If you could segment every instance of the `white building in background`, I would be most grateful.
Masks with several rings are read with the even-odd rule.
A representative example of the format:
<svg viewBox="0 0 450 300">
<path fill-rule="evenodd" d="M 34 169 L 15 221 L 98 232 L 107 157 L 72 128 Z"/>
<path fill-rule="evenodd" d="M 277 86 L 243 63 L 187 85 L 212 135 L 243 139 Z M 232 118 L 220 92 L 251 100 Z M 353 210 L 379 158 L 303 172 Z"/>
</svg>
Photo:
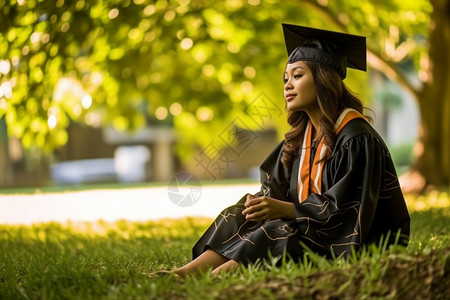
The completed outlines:
<svg viewBox="0 0 450 300">
<path fill-rule="evenodd" d="M 133 183 L 151 181 L 167 181 L 174 175 L 175 163 L 172 147 L 175 140 L 174 128 L 158 127 L 146 127 L 132 132 L 120 132 L 111 128 L 93 129 L 99 131 L 96 139 L 88 138 L 86 132 L 81 131 L 78 135 L 81 140 L 82 148 L 90 148 L 92 156 L 88 157 L 78 154 L 74 154 L 67 159 L 53 164 L 50 169 L 52 179 L 57 184 L 80 184 L 94 182 L 110 182 Z M 76 137 L 74 142 L 66 147 L 70 149 L 74 145 L 80 147 Z"/>
<path fill-rule="evenodd" d="M 368 104 L 375 114 L 374 122 L 374 126 L 389 146 L 393 147 L 408 144 L 413 144 L 417 139 L 420 120 L 420 112 L 416 101 L 413 96 L 398 84 L 389 80 L 381 73 L 377 71 L 371 71 L 370 82 L 373 94 L 372 101 Z M 414 74 L 409 74 L 409 80 L 415 84 L 420 84 Z"/>
<path fill-rule="evenodd" d="M 375 113 L 374 126 L 388 143 L 393 146 L 409 143 L 413 143 L 417 139 L 420 120 L 420 113 L 415 99 L 408 93 L 396 85 L 390 82 L 391 88 L 391 94 L 396 95 L 398 97 L 395 101 L 400 102 L 393 105 L 391 105 L 381 102 L 386 100 L 375 99 L 370 105 L 374 112 Z"/>
<path fill-rule="evenodd" d="M 412 163 L 413 155 L 413 147 L 418 137 L 420 122 L 420 112 L 416 101 L 412 95 L 396 83 L 389 81 L 380 72 L 373 72 L 371 78 L 371 82 L 373 90 L 373 99 L 369 105 L 375 114 L 374 119 L 374 126 L 386 142 L 394 159 L 396 166 L 400 168 L 400 172 L 407 170 Z"/>
</svg>

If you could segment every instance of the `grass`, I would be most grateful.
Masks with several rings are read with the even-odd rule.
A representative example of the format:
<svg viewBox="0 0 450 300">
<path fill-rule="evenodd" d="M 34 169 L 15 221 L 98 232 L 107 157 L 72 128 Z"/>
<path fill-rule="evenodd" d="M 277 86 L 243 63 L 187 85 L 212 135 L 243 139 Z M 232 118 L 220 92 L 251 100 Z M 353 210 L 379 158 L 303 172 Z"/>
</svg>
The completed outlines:
<svg viewBox="0 0 450 300">
<path fill-rule="evenodd" d="M 308 252 L 301 263 L 294 263 L 285 258 L 280 266 L 274 262 L 258 263 L 214 279 L 207 273 L 200 277 L 189 277 L 183 281 L 172 278 L 149 279 L 140 273 L 162 269 L 172 269 L 187 263 L 191 256 L 191 248 L 212 220 L 206 218 L 196 219 L 190 218 L 141 223 L 129 221 L 61 224 L 53 223 L 38 224 L 30 226 L 0 226 L 0 299 L 259 299 L 338 298 L 365 299 L 401 299 L 412 298 L 445 299 L 450 293 L 450 199 L 448 194 L 435 192 L 423 197 L 407 197 L 412 219 L 410 244 L 407 248 L 393 247 L 388 249 L 381 244 L 367 248 L 347 260 L 328 260 Z"/>
</svg>

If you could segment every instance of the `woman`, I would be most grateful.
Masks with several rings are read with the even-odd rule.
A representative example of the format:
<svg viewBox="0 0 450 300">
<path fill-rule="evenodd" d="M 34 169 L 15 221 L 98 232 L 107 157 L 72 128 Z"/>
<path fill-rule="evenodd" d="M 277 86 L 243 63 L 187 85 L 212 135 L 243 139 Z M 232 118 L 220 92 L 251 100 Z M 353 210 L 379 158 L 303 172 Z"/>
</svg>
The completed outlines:
<svg viewBox="0 0 450 300">
<path fill-rule="evenodd" d="M 288 122 L 292 127 L 285 135 L 285 139 L 268 157 L 261 166 L 261 191 L 255 195 L 246 195 L 235 205 L 224 210 L 196 244 L 193 249 L 193 261 L 173 272 L 177 275 L 184 276 L 212 269 L 214 274 L 235 268 L 241 263 L 245 264 L 268 258 L 269 253 L 276 257 L 286 254 L 295 259 L 300 257 L 304 250 L 303 243 L 317 253 L 332 257 L 347 256 L 351 251 L 371 242 L 377 242 L 384 236 L 391 244 L 400 232 L 400 243 L 406 244 L 409 236 L 409 216 L 389 152 L 382 140 L 362 114 L 363 108 L 361 101 L 351 94 L 343 83 L 347 67 L 365 69 L 365 38 L 351 35 L 292 25 L 283 24 L 289 58 L 284 74 L 284 95 L 287 104 Z"/>
</svg>

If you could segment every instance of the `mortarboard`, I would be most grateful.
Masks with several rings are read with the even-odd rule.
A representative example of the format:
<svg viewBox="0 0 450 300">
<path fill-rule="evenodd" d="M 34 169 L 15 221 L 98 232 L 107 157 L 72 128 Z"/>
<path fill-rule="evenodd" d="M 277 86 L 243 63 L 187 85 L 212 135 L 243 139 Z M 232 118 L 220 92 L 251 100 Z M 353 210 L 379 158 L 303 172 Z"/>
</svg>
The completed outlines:
<svg viewBox="0 0 450 300">
<path fill-rule="evenodd" d="M 343 80 L 346 76 L 346 71 L 347 67 L 366 71 L 366 38 L 362 36 L 314 28 L 283 23 L 282 24 L 287 51 L 289 56 L 288 63 L 292 63 L 298 61 L 313 61 L 325 64 L 329 66 L 338 73 Z"/>
</svg>

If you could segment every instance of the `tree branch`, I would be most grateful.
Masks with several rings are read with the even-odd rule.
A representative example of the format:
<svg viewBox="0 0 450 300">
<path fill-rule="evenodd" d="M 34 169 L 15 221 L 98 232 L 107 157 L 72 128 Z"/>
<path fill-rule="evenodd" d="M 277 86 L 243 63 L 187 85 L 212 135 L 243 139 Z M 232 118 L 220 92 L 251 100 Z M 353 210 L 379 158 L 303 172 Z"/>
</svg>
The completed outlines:
<svg viewBox="0 0 450 300">
<path fill-rule="evenodd" d="M 415 88 L 411 82 L 400 69 L 391 62 L 387 61 L 373 51 L 368 47 L 367 58 L 369 66 L 385 75 L 391 80 L 396 82 L 407 90 L 414 97 L 416 101 L 419 101 L 420 91 L 416 88 Z"/>
<path fill-rule="evenodd" d="M 383 73 L 391 80 L 396 82 L 406 89 L 407 91 L 411 93 L 414 98 L 419 101 L 420 92 L 397 66 L 391 62 L 386 60 L 378 53 L 369 47 L 367 49 L 368 65 L 372 68 Z M 307 6 L 313 10 L 320 13 L 324 18 L 324 19 L 332 24 L 337 27 L 340 31 L 348 32 L 347 28 L 338 18 L 335 13 L 326 7 L 319 5 L 316 1 L 312 0 L 299 0 L 300 3 Z"/>
</svg>

